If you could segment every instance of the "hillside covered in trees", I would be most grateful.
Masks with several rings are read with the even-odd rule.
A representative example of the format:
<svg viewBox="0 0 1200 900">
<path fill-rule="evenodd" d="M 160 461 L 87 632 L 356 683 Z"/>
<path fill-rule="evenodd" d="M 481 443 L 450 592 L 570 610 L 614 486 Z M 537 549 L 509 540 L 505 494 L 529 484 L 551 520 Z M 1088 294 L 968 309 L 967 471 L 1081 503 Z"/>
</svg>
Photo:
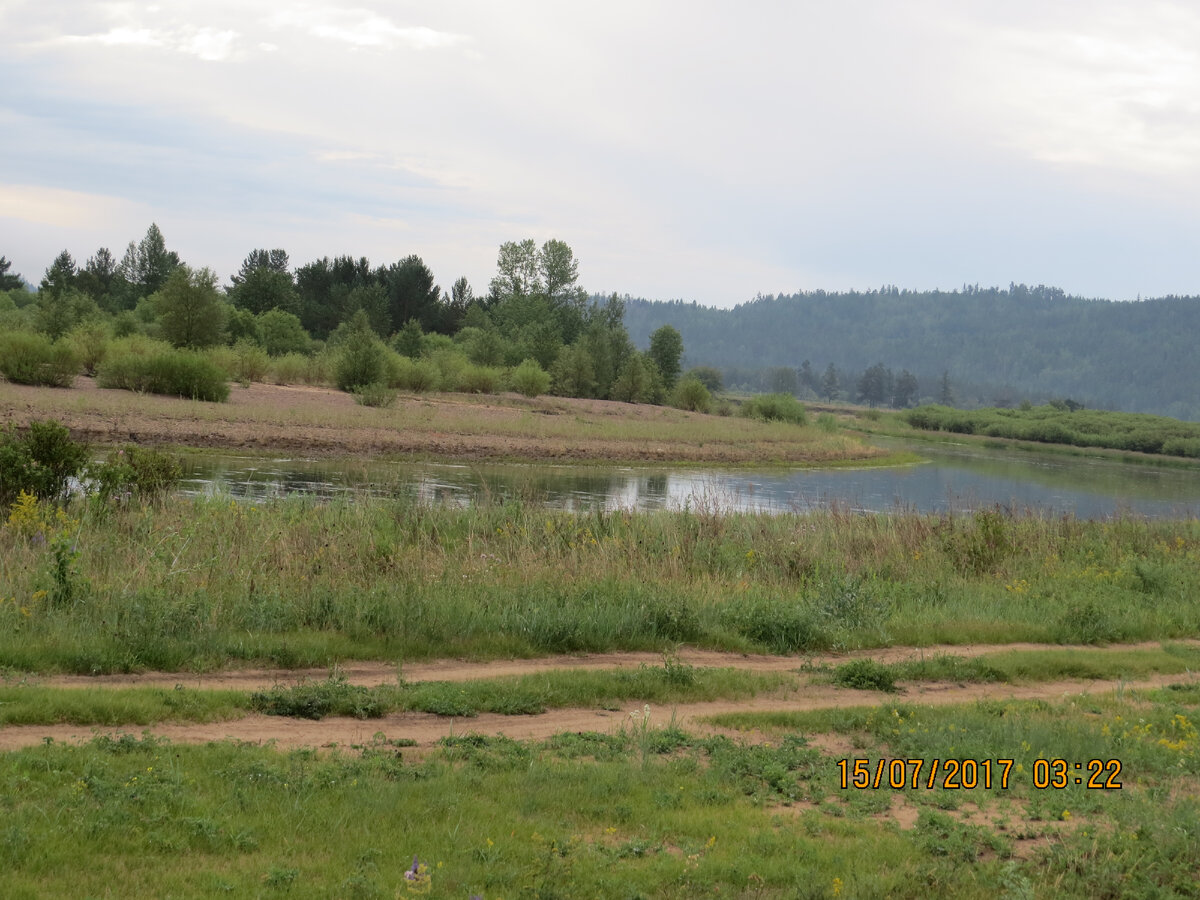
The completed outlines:
<svg viewBox="0 0 1200 900">
<path fill-rule="evenodd" d="M 626 297 L 626 325 L 635 343 L 666 323 L 679 330 L 687 350 L 685 364 L 721 368 L 726 386 L 758 390 L 778 388 L 792 370 L 801 395 L 826 396 L 821 382 L 833 374 L 838 398 L 856 400 L 871 367 L 913 374 L 919 382 L 915 400 L 951 400 L 958 405 L 1013 406 L 1027 399 L 1036 403 L 1053 398 L 1070 398 L 1089 407 L 1153 413 L 1200 421 L 1200 369 L 1196 345 L 1200 329 L 1200 297 L 1168 297 L 1130 302 L 1084 299 L 1051 287 L 1012 285 L 1007 289 L 968 286 L 958 291 L 910 291 L 889 287 L 873 291 L 836 293 L 821 291 L 761 297 L 727 310 L 678 301 L 657 303 Z"/>
</svg>

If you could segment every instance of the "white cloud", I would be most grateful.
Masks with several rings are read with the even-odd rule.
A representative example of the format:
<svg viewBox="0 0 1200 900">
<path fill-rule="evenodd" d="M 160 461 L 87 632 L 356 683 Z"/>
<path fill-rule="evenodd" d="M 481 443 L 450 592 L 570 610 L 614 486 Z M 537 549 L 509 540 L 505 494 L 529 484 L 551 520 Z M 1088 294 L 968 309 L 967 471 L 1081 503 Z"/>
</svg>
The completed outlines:
<svg viewBox="0 0 1200 900">
<path fill-rule="evenodd" d="M 128 221 L 147 216 L 146 207 L 123 198 L 56 188 L 40 185 L 0 183 L 0 217 L 34 225 L 51 226 L 67 230 L 94 229 L 109 225 L 115 221 Z"/>
<path fill-rule="evenodd" d="M 206 61 L 219 61 L 227 59 L 233 55 L 234 45 L 239 36 L 237 32 L 230 30 L 220 30 L 209 28 L 201 28 L 189 37 L 181 39 L 179 49 L 183 52 L 192 54 Z"/>
<path fill-rule="evenodd" d="M 1162 3 L 1141 5 L 1129 12 L 1101 4 L 1090 10 L 1090 16 L 1064 21 L 1043 21 L 998 27 L 996 22 L 971 22 L 974 63 L 967 65 L 979 98 L 1002 141 L 1035 159 L 1061 166 L 1105 169 L 1158 178 L 1170 178 L 1183 173 L 1200 174 L 1200 32 L 1200 18 L 1185 7 Z"/>
<path fill-rule="evenodd" d="M 423 26 L 398 26 L 388 18 L 364 9 L 342 9 L 330 6 L 301 8 L 277 13 L 267 20 L 273 27 L 290 27 L 299 29 L 320 38 L 343 42 L 357 48 L 389 49 L 400 43 L 421 50 L 448 48 L 467 42 L 466 36 L 437 30 Z"/>
<path fill-rule="evenodd" d="M 235 43 L 240 36 L 238 32 L 205 27 L 162 28 L 158 29 L 144 27 L 116 26 L 106 31 L 83 35 L 69 35 L 53 38 L 44 43 L 49 46 L 94 44 L 109 47 L 138 47 L 167 50 L 194 56 L 205 61 L 222 61 L 230 58 L 234 53 Z"/>
</svg>

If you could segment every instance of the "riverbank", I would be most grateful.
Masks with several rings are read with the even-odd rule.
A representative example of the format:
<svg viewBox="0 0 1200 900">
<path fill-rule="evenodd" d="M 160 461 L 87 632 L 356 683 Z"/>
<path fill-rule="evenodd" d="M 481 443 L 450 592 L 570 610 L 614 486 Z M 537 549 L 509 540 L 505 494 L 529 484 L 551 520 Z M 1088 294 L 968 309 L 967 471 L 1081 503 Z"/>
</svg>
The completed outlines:
<svg viewBox="0 0 1200 900">
<path fill-rule="evenodd" d="M 70 429 L 75 438 L 107 444 L 132 443 L 318 456 L 367 456 L 469 460 L 695 464 L 704 465 L 869 465 L 891 460 L 912 461 L 871 446 L 859 437 L 815 427 L 700 414 L 666 407 L 555 397 L 525 398 L 515 394 L 493 395 L 436 394 L 400 397 L 391 409 L 358 406 L 351 395 L 328 388 L 258 384 L 234 388 L 227 403 L 209 403 L 98 388 L 93 379 L 78 378 L 73 389 L 42 388 L 0 383 L 0 423 L 23 426 L 36 419 L 55 419 Z"/>
</svg>

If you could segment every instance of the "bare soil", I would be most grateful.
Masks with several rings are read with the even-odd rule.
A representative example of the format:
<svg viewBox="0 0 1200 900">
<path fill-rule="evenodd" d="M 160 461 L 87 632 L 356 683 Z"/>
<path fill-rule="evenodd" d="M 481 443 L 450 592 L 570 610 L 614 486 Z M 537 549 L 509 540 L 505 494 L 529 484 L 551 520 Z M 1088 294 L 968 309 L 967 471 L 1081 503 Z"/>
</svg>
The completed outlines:
<svg viewBox="0 0 1200 900">
<path fill-rule="evenodd" d="M 612 732 L 632 724 L 631 714 L 644 706 L 632 700 L 622 711 L 570 708 L 526 716 L 487 715 L 457 719 L 407 711 L 372 720 L 332 718 L 316 721 L 257 715 L 215 724 L 160 723 L 146 730 L 176 742 L 197 743 L 226 740 L 271 745 L 284 749 L 301 747 L 342 748 L 369 743 L 377 737 L 415 741 L 418 754 L 449 734 L 502 734 L 515 739 L 544 739 L 561 732 L 584 731 Z M 902 685 L 902 695 L 849 689 L 811 682 L 800 689 L 744 700 L 680 704 L 651 710 L 651 724 L 657 727 L 671 722 L 693 730 L 714 731 L 703 718 L 730 712 L 802 711 L 884 704 L 942 706 L 982 700 L 1052 699 L 1113 691 L 1118 686 L 1114 682 L 1076 679 L 1023 685 L 994 684 L 916 683 Z M 661 662 L 661 657 L 643 652 L 480 663 L 441 661 L 405 667 L 405 680 L 468 680 L 568 668 L 621 668 Z M 680 659 L 692 665 L 729 667 L 759 671 L 791 671 L 866 655 L 887 663 L 946 651 L 969 657 L 1002 650 L 1045 649 L 1044 645 L 1012 644 L 921 648 L 896 648 L 849 655 L 810 657 L 757 657 L 702 651 L 683 651 Z M 203 675 L 148 673 L 143 675 L 50 678 L 41 683 L 61 687 L 172 686 L 176 684 L 205 689 L 231 688 L 249 690 L 305 678 L 325 678 L 327 671 L 288 671 L 246 670 Z M 142 732 L 142 728 L 97 728 L 63 725 L 55 726 L 8 726 L 0 729 L 0 751 L 35 745 L 47 738 L 67 742 L 84 742 L 99 734 Z M 369 663 L 344 669 L 347 679 L 358 684 L 380 684 L 397 678 L 395 667 Z M 1159 687 L 1196 676 L 1162 675 L 1124 683 L 1124 689 Z M 1116 650 L 1157 648 L 1158 642 L 1112 648 Z"/>
</svg>

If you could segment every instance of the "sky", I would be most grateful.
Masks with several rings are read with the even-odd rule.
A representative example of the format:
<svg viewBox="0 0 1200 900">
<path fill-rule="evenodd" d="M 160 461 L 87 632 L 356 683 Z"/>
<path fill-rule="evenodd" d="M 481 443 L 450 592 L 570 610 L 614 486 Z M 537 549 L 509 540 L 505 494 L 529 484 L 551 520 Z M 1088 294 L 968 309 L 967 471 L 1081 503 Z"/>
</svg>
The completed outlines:
<svg viewBox="0 0 1200 900">
<path fill-rule="evenodd" d="M 917 290 L 1017 283 L 1054 285 L 1076 295 L 1122 299 L 1200 292 L 1200 3 L 1121 0 L 790 0 L 571 3 L 560 0 L 441 0 L 437 3 L 185 0 L 158 3 L 0 0 L 0 254 L 34 284 L 63 248 L 82 263 L 102 245 L 119 255 L 155 221 L 184 261 L 228 277 L 253 248 L 283 247 L 297 266 L 326 255 L 366 256 L 377 266 L 419 254 L 445 289 L 460 275 L 485 292 L 503 241 L 561 239 L 573 247 L 586 289 L 728 307 L 762 294 L 897 286 Z"/>
</svg>

